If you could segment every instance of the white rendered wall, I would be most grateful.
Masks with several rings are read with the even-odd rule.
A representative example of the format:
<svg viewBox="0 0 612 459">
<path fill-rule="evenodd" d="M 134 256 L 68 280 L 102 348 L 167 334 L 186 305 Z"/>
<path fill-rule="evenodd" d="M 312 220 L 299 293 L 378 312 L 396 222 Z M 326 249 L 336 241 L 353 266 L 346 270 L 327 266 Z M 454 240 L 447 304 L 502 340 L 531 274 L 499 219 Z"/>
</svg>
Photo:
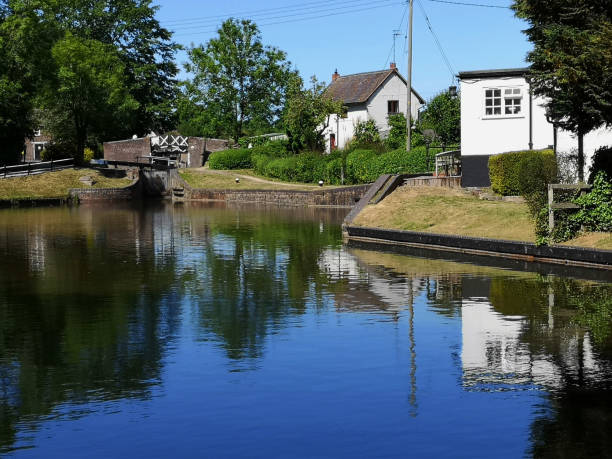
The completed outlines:
<svg viewBox="0 0 612 459">
<path fill-rule="evenodd" d="M 368 114 L 364 104 L 349 107 L 344 118 L 334 115 L 331 116 L 329 125 L 324 133 L 326 144 L 326 152 L 330 153 L 330 134 L 335 134 L 336 138 L 336 147 L 342 150 L 348 142 L 354 137 L 355 126 L 360 122 L 368 121 Z"/>
<path fill-rule="evenodd" d="M 523 77 L 510 77 L 467 80 L 461 80 L 461 153 L 466 156 L 479 155 L 487 155 L 529 149 L 529 85 Z M 485 89 L 490 88 L 507 88 L 505 87 L 522 88 L 521 114 L 505 116 L 485 116 Z M 553 126 L 547 122 L 544 106 L 544 99 L 534 97 L 532 103 L 532 140 L 534 149 L 544 149 L 554 144 Z M 584 139 L 585 154 L 587 163 L 595 150 L 603 145 L 612 145 L 612 130 L 603 128 L 587 134 Z M 577 140 L 573 134 L 559 130 L 556 149 L 561 152 L 577 149 Z"/>
<path fill-rule="evenodd" d="M 374 93 L 367 102 L 367 109 L 369 118 L 374 120 L 379 130 L 384 137 L 389 132 L 388 118 L 388 101 L 393 100 L 399 101 L 399 111 L 406 116 L 407 112 L 407 86 L 397 74 L 394 74 L 384 82 Z M 411 104 L 411 115 L 413 119 L 417 119 L 419 110 L 422 105 L 414 93 L 412 93 Z"/>
</svg>

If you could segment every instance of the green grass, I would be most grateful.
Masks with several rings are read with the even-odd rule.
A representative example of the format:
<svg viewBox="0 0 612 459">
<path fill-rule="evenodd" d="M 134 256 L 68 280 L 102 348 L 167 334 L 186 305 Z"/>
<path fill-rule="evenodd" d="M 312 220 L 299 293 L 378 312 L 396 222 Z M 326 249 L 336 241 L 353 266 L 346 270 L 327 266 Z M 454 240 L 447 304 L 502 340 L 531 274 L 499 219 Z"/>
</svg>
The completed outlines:
<svg viewBox="0 0 612 459">
<path fill-rule="evenodd" d="M 90 169 L 68 169 L 60 171 L 47 173 L 23 177 L 0 179 L 0 200 L 15 199 L 30 199 L 53 198 L 61 198 L 68 197 L 69 190 L 75 188 L 120 188 L 132 184 L 131 180 L 125 178 L 121 179 L 105 177 L 97 171 Z M 86 185 L 79 181 L 79 177 L 88 176 L 93 177 L 95 184 L 91 187 Z"/>
<path fill-rule="evenodd" d="M 328 188 L 337 188 L 337 186 L 327 186 L 321 187 L 311 184 L 286 182 L 259 176 L 249 169 L 244 169 L 227 171 L 219 170 L 211 170 L 207 168 L 201 168 L 197 169 L 184 169 L 179 172 L 182 178 L 193 188 L 208 189 L 237 189 L 260 190 L 306 190 L 311 191 Z M 235 178 L 240 176 L 240 182 L 236 183 Z"/>
<path fill-rule="evenodd" d="M 375 205 L 369 205 L 354 219 L 354 224 L 360 226 L 394 229 L 487 238 L 535 242 L 534 224 L 526 204 L 511 202 L 482 200 L 463 190 L 438 187 L 427 187 L 400 187 L 381 202 Z M 612 250 L 612 233 L 587 233 L 563 244 L 567 245 Z"/>
</svg>

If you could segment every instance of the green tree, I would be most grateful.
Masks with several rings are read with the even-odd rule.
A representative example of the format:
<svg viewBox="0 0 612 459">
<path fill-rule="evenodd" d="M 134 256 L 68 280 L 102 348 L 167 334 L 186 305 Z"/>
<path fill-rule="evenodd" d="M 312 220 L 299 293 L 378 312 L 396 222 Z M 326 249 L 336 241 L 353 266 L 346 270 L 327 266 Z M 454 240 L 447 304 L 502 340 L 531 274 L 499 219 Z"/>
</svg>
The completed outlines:
<svg viewBox="0 0 612 459">
<path fill-rule="evenodd" d="M 513 7 L 517 16 L 527 21 L 529 26 L 525 32 L 534 47 L 527 57 L 532 66 L 528 78 L 534 94 L 545 97 L 548 117 L 558 126 L 575 133 L 578 139 L 578 166 L 579 180 L 584 181 L 584 155 L 583 138 L 588 132 L 605 124 L 612 125 L 612 10 L 608 1 L 602 0 L 589 1 L 579 0 L 554 0 L 543 2 L 536 0 L 515 0 Z"/>
<path fill-rule="evenodd" d="M 29 10 L 16 15 L 9 1 L 0 1 L 0 146 L 0 164 L 7 164 L 17 162 L 23 150 L 25 138 L 32 135 L 35 124 L 33 115 L 34 101 L 39 84 L 46 76 L 48 69 L 48 57 L 51 43 L 53 39 L 53 34 L 46 25 L 41 23 L 34 11 Z"/>
<path fill-rule="evenodd" d="M 385 141 L 387 148 L 393 150 L 405 147 L 406 143 L 406 117 L 402 112 L 388 116 L 389 129 L 389 133 Z M 416 146 L 413 141 L 413 145 Z"/>
<path fill-rule="evenodd" d="M 323 133 L 328 128 L 332 114 L 342 114 L 344 110 L 343 103 L 332 99 L 325 94 L 326 86 L 318 81 L 313 75 L 310 88 L 305 88 L 300 77 L 296 76 L 290 81 L 283 119 L 284 126 L 289 139 L 289 148 L 295 153 L 305 149 L 312 151 L 323 151 L 325 147 Z"/>
<path fill-rule="evenodd" d="M 185 111 L 199 113 L 201 122 L 206 124 L 200 129 L 214 132 L 220 136 L 230 136 L 237 140 L 245 134 L 253 134 L 270 129 L 278 122 L 284 102 L 287 86 L 292 72 L 285 53 L 277 48 L 263 45 L 260 32 L 256 24 L 248 20 L 227 19 L 222 25 L 217 36 L 204 45 L 193 47 L 189 50 L 189 61 L 184 68 L 194 76 L 186 82 L 184 94 L 192 104 L 182 104 L 180 118 L 186 120 Z"/>
<path fill-rule="evenodd" d="M 98 41 L 79 38 L 67 33 L 64 39 L 57 42 L 52 49 L 52 56 L 57 69 L 52 83 L 47 87 L 41 99 L 45 107 L 59 119 L 61 124 L 70 127 L 65 135 L 76 143 L 76 160 L 81 162 L 90 131 L 102 129 L 101 125 L 111 118 L 117 120 L 124 119 L 138 108 L 138 102 L 131 97 L 126 83 L 125 68 L 115 49 Z"/>
<path fill-rule="evenodd" d="M 428 129 L 432 129 L 435 133 L 437 138 L 445 145 L 460 143 L 460 99 L 456 96 L 451 96 L 448 91 L 443 91 L 432 98 L 428 103 L 426 108 L 422 114 L 419 124 L 419 129 L 422 131 Z"/>
</svg>

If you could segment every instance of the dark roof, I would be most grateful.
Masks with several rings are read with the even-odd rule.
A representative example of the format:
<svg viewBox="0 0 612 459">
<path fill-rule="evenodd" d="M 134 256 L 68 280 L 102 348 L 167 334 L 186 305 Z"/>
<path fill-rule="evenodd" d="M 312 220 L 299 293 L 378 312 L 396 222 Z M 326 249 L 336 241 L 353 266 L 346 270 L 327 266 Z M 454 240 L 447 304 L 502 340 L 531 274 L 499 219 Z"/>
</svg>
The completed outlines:
<svg viewBox="0 0 612 459">
<path fill-rule="evenodd" d="M 528 66 L 524 68 L 496 69 L 480 70 L 459 72 L 458 76 L 460 80 L 461 79 L 484 78 L 507 77 L 520 76 L 524 76 L 529 70 Z"/>
<path fill-rule="evenodd" d="M 341 100 L 346 104 L 357 104 L 366 102 L 379 87 L 394 73 L 407 85 L 406 81 L 400 73 L 394 68 L 385 70 L 361 73 L 343 76 L 340 76 L 327 87 L 326 94 L 337 100 Z M 426 102 L 412 87 L 412 91 L 417 97 L 422 104 Z"/>
</svg>

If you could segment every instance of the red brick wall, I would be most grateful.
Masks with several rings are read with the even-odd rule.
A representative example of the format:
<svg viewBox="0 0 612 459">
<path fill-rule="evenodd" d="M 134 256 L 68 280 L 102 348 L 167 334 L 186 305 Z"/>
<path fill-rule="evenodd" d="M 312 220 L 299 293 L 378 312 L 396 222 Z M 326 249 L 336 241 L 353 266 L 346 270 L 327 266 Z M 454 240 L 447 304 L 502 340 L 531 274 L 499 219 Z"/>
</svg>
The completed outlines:
<svg viewBox="0 0 612 459">
<path fill-rule="evenodd" d="M 25 139 L 25 161 L 35 161 L 34 148 L 34 143 L 42 142 L 47 143 L 52 140 L 50 136 L 46 135 L 42 135 L 40 136 L 36 136 L 31 139 Z"/>
<path fill-rule="evenodd" d="M 112 142 L 106 142 L 103 144 L 104 148 L 104 159 L 114 161 L 121 161 L 138 162 L 139 157 L 151 155 L 151 147 L 149 137 L 134 139 Z"/>
</svg>

